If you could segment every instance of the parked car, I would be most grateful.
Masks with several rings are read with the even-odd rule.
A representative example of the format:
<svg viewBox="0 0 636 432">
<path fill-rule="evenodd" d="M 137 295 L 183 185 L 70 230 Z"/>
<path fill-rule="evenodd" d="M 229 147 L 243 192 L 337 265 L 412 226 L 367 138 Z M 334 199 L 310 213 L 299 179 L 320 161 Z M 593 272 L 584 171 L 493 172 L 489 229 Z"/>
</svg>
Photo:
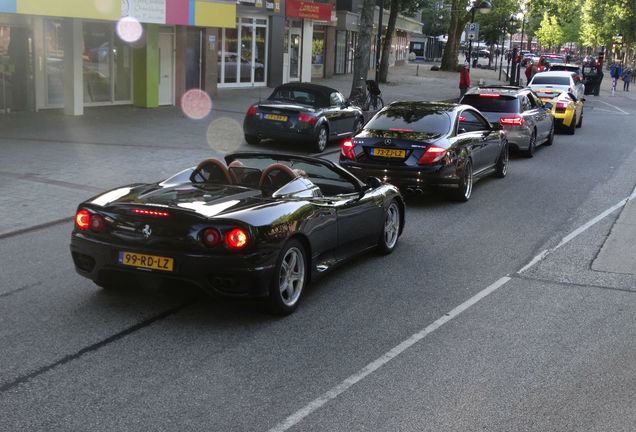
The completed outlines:
<svg viewBox="0 0 636 432">
<path fill-rule="evenodd" d="M 258 144 L 261 139 L 269 139 L 310 143 L 317 152 L 323 152 L 330 139 L 351 137 L 361 129 L 364 123 L 363 113 L 360 108 L 348 102 L 340 92 L 332 88 L 320 85 L 305 83 L 289 83 L 278 86 L 267 99 L 253 105 L 248 109 L 243 124 L 245 140 L 250 144 Z"/>
<path fill-rule="evenodd" d="M 287 315 L 295 310 L 305 287 L 313 278 L 349 258 L 374 248 L 387 255 L 395 248 L 404 225 L 404 203 L 398 189 L 375 178 L 364 183 L 334 163 L 324 159 L 292 155 L 245 152 L 225 156 L 227 166 L 217 159 L 208 159 L 163 181 L 146 184 L 134 184 L 114 189 L 82 202 L 78 207 L 71 239 L 70 249 L 77 272 L 105 288 L 117 287 L 126 282 L 150 278 L 184 281 L 225 296 L 240 297 L 267 297 L 273 311 Z"/>
<path fill-rule="evenodd" d="M 549 109 L 533 93 L 530 89 L 513 86 L 487 86 L 470 89 L 459 102 L 475 107 L 492 123 L 499 123 L 503 126 L 509 144 L 516 149 L 524 152 L 527 157 L 532 157 L 537 146 L 541 144 L 552 145 L 554 136 L 554 117 Z"/>
<path fill-rule="evenodd" d="M 377 113 L 354 138 L 343 143 L 340 158 L 341 165 L 352 173 L 363 178 L 370 176 L 378 177 L 387 182 L 398 185 L 400 189 L 410 192 L 422 192 L 424 188 L 431 186 L 446 187 L 458 201 L 467 201 L 471 196 L 473 183 L 477 178 L 493 173 L 498 177 L 504 177 L 508 169 L 509 154 L 506 136 L 500 125 L 492 125 L 472 106 L 437 102 L 394 102 Z"/>
<path fill-rule="evenodd" d="M 551 54 L 544 55 L 540 55 L 539 62 L 537 66 L 537 72 L 543 72 L 547 70 L 550 64 L 561 63 L 566 63 L 565 57 L 561 55 Z"/>
<path fill-rule="evenodd" d="M 549 71 L 547 72 L 541 72 L 534 75 L 528 84 L 528 87 L 535 89 L 552 88 L 573 93 L 578 99 L 583 97 L 585 92 L 585 86 L 582 77 L 575 72 L 563 71 Z"/>
<path fill-rule="evenodd" d="M 582 126 L 584 102 L 584 98 L 579 99 L 572 92 L 564 92 L 554 89 L 537 89 L 533 91 L 543 102 L 551 102 L 552 106 L 552 112 L 555 118 L 555 122 L 556 126 L 564 130 L 568 133 L 573 135 L 575 132 L 575 128 L 579 128 Z"/>
</svg>

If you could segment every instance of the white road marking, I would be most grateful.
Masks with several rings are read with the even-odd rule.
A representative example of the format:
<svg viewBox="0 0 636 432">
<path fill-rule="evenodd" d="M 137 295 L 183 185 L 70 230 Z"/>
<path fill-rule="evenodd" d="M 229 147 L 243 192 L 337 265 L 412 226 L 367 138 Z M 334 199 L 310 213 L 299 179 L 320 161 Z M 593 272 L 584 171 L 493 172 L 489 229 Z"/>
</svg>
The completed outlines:
<svg viewBox="0 0 636 432">
<path fill-rule="evenodd" d="M 361 369 L 361 370 L 345 379 L 340 383 L 306 405 L 269 430 L 268 432 L 282 432 L 286 431 L 323 406 L 328 402 L 334 399 L 354 385 L 383 366 L 434 331 L 460 314 L 508 282 L 511 278 L 506 275 L 464 302 L 420 331 L 416 333 Z"/>
<path fill-rule="evenodd" d="M 617 110 L 620 112 L 625 113 L 623 114 L 629 115 L 629 113 L 623 110 L 616 106 L 600 100 L 597 102 L 600 102 Z"/>
<path fill-rule="evenodd" d="M 273 427 L 267 432 L 284 432 L 298 424 L 305 418 L 339 396 L 353 386 L 382 367 L 446 323 L 450 321 L 475 304 L 504 285 L 512 279 L 508 276 L 504 276 L 486 288 L 453 309 L 449 312 L 418 332 L 414 334 L 363 368 L 289 416 L 284 420 Z M 558 249 L 624 205 L 629 201 L 636 198 L 636 187 L 630 196 L 622 200 L 564 237 L 556 247 L 544 250 L 519 270 L 518 274 L 522 273 L 543 259 L 551 253 Z"/>
</svg>

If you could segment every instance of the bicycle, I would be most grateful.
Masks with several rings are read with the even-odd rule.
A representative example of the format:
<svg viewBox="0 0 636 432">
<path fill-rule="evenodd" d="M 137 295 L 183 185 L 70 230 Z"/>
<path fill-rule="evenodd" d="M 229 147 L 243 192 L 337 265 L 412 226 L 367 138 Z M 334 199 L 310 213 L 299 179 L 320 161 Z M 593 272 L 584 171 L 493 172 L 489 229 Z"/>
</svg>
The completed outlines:
<svg viewBox="0 0 636 432">
<path fill-rule="evenodd" d="M 384 107 L 384 102 L 381 96 L 381 91 L 375 80 L 366 80 L 367 92 L 366 99 L 363 106 L 363 110 L 368 111 L 370 110 L 377 111 Z"/>
</svg>

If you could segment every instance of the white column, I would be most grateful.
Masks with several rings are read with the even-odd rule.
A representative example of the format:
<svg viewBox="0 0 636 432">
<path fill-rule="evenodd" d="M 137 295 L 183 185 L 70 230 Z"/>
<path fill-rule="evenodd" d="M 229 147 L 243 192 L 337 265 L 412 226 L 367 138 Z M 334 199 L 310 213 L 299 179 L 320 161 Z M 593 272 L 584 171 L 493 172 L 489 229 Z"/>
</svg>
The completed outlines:
<svg viewBox="0 0 636 432">
<path fill-rule="evenodd" d="M 67 115 L 83 116 L 84 99 L 83 89 L 82 50 L 83 33 L 82 30 L 82 21 L 79 19 L 69 18 L 65 18 L 63 24 L 64 67 L 64 113 Z"/>
<path fill-rule="evenodd" d="M 313 45 L 313 20 L 305 19 L 303 21 L 302 45 L 301 66 L 301 82 L 311 82 L 312 49 Z"/>
</svg>

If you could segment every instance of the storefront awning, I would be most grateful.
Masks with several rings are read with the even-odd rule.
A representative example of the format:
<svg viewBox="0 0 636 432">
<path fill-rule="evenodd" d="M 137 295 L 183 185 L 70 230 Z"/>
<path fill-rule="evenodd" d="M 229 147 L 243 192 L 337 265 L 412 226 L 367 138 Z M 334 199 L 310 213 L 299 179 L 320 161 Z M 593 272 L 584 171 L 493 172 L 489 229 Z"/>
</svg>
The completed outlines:
<svg viewBox="0 0 636 432">
<path fill-rule="evenodd" d="M 227 2 L 207 0 L 44 0 L 0 0 L 0 12 L 34 15 L 65 17 L 116 21 L 125 16 L 131 16 L 143 23 L 171 24 L 234 28 L 236 19 L 236 2 L 228 0 Z"/>
</svg>

